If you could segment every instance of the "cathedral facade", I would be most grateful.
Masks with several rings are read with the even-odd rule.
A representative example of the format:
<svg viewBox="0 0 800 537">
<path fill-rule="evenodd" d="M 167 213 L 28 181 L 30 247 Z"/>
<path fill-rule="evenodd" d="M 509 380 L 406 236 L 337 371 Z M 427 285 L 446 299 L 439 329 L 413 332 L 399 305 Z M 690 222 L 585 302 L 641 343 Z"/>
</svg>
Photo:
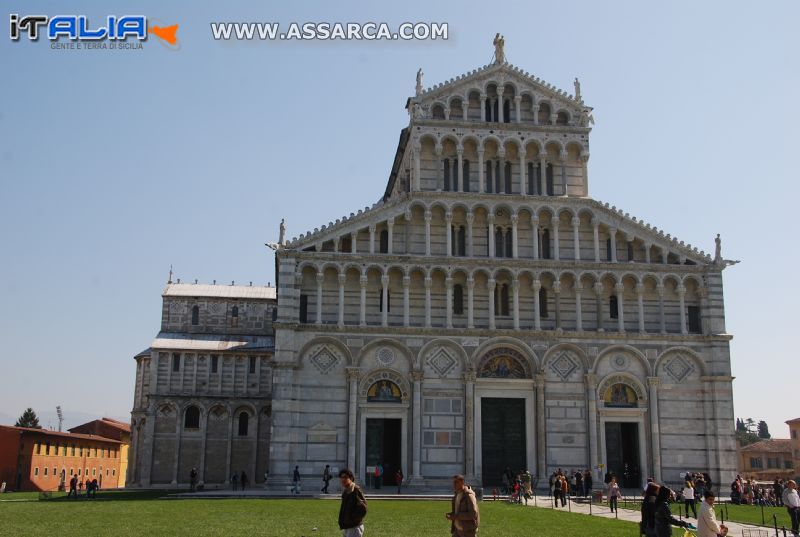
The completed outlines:
<svg viewBox="0 0 800 537">
<path fill-rule="evenodd" d="M 129 484 L 140 487 L 188 483 L 192 467 L 205 487 L 224 486 L 234 472 L 244 471 L 258 484 L 268 469 L 270 487 L 287 487 L 294 467 L 317 480 L 324 467 L 350 468 L 365 482 L 379 464 L 389 485 L 400 468 L 411 486 L 436 487 L 461 472 L 477 485 L 496 486 L 505 467 L 544 478 L 558 468 L 615 472 L 624 486 L 637 487 L 648 477 L 675 484 L 685 470 L 708 472 L 717 484 L 732 479 L 736 468 L 729 341 L 725 328 L 721 252 L 711 256 L 622 211 L 589 197 L 588 165 L 592 110 L 582 99 L 577 79 L 573 96 L 509 64 L 501 56 L 493 63 L 425 90 L 418 72 L 416 94 L 406 102 L 410 123 L 402 130 L 385 192 L 378 203 L 289 240 L 282 235 L 275 247 L 277 288 L 169 283 L 165 291 L 161 331 L 149 349 L 138 355 Z"/>
</svg>

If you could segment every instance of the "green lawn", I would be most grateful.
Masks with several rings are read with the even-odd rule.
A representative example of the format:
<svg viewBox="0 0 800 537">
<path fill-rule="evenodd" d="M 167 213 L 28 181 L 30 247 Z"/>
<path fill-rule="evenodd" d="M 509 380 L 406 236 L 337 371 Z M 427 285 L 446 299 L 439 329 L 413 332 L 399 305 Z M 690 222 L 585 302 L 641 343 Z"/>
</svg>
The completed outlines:
<svg viewBox="0 0 800 537">
<path fill-rule="evenodd" d="M 20 537 L 42 535 L 112 537 L 152 535 L 157 536 L 289 536 L 330 537 L 342 535 L 337 528 L 338 502 L 330 500 L 296 499 L 291 500 L 234 499 L 228 500 L 175 500 L 157 499 L 151 494 L 106 492 L 99 494 L 95 501 L 58 499 L 41 501 L 0 502 L 0 535 Z M 543 537 L 611 537 L 638 536 L 637 524 L 542 509 L 529 508 L 498 502 L 481 502 L 481 537 L 494 537 L 534 534 Z M 427 536 L 449 536 L 449 525 L 443 514 L 450 509 L 448 501 L 375 501 L 370 502 L 366 526 L 366 537 Z M 9 494 L 0 499 L 13 499 Z"/>
<path fill-rule="evenodd" d="M 717 519 L 736 522 L 760 525 L 762 524 L 762 511 L 760 506 L 726 504 L 725 506 L 717 504 L 716 509 Z M 764 518 L 766 526 L 773 527 L 773 515 L 777 515 L 778 528 L 785 526 L 788 528 L 792 526 L 786 509 L 781 507 L 764 507 Z M 679 513 L 685 515 L 685 510 L 682 503 L 678 504 L 676 503 L 671 506 L 676 517 Z M 624 508 L 639 509 L 639 505 L 629 502 L 621 503 L 619 507 Z M 699 513 L 699 503 L 696 507 Z M 691 517 L 690 521 L 696 520 Z"/>
</svg>

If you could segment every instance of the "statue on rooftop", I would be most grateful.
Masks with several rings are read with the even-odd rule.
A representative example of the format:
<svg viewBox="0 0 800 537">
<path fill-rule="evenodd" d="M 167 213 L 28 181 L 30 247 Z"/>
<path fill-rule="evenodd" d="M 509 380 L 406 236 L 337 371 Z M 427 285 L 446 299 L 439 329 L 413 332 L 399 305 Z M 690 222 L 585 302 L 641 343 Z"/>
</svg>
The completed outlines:
<svg viewBox="0 0 800 537">
<path fill-rule="evenodd" d="M 574 96 L 577 101 L 581 101 L 582 100 L 581 95 L 581 88 L 579 79 L 576 77 L 574 80 L 575 95 Z"/>
<path fill-rule="evenodd" d="M 278 244 L 280 245 L 284 245 L 285 243 L 285 233 L 286 229 L 285 225 L 285 221 L 286 220 L 282 219 L 279 228 L 279 239 Z"/>
<path fill-rule="evenodd" d="M 721 253 L 721 240 L 719 232 L 715 239 L 715 251 L 714 264 L 721 264 L 723 260 Z"/>
<path fill-rule="evenodd" d="M 502 64 L 506 62 L 504 50 L 504 37 L 497 33 L 494 39 L 493 44 L 495 48 L 495 63 Z"/>
<path fill-rule="evenodd" d="M 423 76 L 424 74 L 421 68 L 417 71 L 416 78 L 416 96 L 420 96 L 422 94 L 423 90 Z"/>
</svg>

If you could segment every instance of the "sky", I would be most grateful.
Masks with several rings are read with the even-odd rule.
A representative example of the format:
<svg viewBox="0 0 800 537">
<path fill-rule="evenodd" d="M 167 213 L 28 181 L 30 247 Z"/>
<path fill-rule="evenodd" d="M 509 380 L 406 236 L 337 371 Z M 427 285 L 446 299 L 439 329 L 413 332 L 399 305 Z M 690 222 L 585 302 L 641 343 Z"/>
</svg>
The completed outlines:
<svg viewBox="0 0 800 537">
<path fill-rule="evenodd" d="M 68 427 L 100 414 L 127 419 L 132 405 L 136 353 L 148 347 L 159 328 L 162 292 L 171 266 L 182 281 L 274 283 L 273 256 L 263 243 L 276 240 L 282 217 L 290 238 L 376 202 L 384 192 L 400 130 L 408 123 L 404 101 L 413 94 L 417 68 L 424 69 L 426 87 L 490 63 L 494 33 L 505 34 L 507 61 L 571 93 L 576 75 L 596 121 L 591 137 L 590 194 L 711 253 L 716 232 L 722 235 L 724 257 L 743 261 L 724 271 L 727 330 L 734 336 L 731 345 L 736 417 L 766 419 L 774 437 L 788 437 L 784 421 L 800 415 L 796 400 L 798 373 L 794 318 L 796 249 L 796 205 L 800 190 L 795 171 L 800 108 L 792 104 L 798 83 L 799 2 L 506 1 L 501 3 L 436 1 L 374 2 L 193 2 L 189 8 L 166 2 L 0 2 L 5 25 L 9 14 L 85 14 L 93 24 L 111 14 L 143 14 L 163 25 L 178 23 L 179 51 L 150 40 L 143 50 L 51 50 L 46 40 L 13 42 L 0 31 L 0 245 L 0 423 L 11 423 L 30 405 L 53 427 L 56 404 L 63 407 Z M 448 41 L 222 42 L 211 39 L 211 21 L 325 22 L 448 22 Z"/>
</svg>

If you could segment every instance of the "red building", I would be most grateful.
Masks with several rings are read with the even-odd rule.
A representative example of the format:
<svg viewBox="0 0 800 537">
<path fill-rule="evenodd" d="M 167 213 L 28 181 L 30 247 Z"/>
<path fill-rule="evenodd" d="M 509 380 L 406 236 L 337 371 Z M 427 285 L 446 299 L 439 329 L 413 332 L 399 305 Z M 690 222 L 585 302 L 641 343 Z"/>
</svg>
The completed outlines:
<svg viewBox="0 0 800 537">
<path fill-rule="evenodd" d="M 78 434 L 9 426 L 0 426 L 0 482 L 6 482 L 6 491 L 52 491 L 67 487 L 72 475 L 76 475 L 81 482 L 97 479 L 100 488 L 118 488 L 122 442 L 112 439 L 91 434 Z"/>
</svg>

